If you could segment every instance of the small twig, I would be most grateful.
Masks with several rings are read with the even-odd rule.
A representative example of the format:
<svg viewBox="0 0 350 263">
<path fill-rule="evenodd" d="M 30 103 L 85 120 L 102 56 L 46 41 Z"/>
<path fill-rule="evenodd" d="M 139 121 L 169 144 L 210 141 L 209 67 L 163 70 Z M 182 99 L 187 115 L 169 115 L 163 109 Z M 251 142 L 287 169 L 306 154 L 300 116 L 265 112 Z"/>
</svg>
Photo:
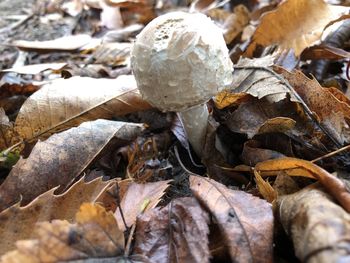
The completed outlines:
<svg viewBox="0 0 350 263">
<path fill-rule="evenodd" d="M 315 159 L 310 162 L 315 163 L 323 159 L 331 157 L 340 153 L 349 149 L 350 149 L 350 145 L 346 145 L 348 146 L 345 146 L 341 148 L 329 153 Z"/>
<path fill-rule="evenodd" d="M 25 23 L 35 15 L 33 12 L 32 14 L 30 14 L 24 18 L 4 28 L 0 29 L 0 34 L 13 31 L 14 30 L 19 27 L 23 24 Z"/>
<path fill-rule="evenodd" d="M 254 70 L 263 70 L 268 72 L 273 75 L 287 87 L 291 94 L 297 98 L 299 102 L 302 106 L 306 113 L 315 123 L 326 136 L 339 148 L 343 146 L 328 132 L 326 128 L 325 128 L 318 122 L 317 118 L 300 96 L 288 82 L 276 72 L 269 68 L 261 66 L 234 66 L 235 69 Z"/>
</svg>

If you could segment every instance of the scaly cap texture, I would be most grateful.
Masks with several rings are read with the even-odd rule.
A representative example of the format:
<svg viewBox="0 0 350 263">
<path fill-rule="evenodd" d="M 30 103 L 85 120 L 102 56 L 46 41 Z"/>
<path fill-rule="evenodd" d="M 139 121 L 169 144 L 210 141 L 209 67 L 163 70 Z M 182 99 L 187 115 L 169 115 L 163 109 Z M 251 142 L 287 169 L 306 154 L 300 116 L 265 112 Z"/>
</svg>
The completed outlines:
<svg viewBox="0 0 350 263">
<path fill-rule="evenodd" d="M 149 23 L 137 37 L 131 52 L 131 66 L 141 93 L 145 100 L 163 111 L 183 111 L 190 107 L 206 102 L 219 91 L 231 83 L 233 68 L 221 30 L 206 16 L 199 13 L 193 14 L 182 12 L 173 12 L 158 17 Z"/>
</svg>

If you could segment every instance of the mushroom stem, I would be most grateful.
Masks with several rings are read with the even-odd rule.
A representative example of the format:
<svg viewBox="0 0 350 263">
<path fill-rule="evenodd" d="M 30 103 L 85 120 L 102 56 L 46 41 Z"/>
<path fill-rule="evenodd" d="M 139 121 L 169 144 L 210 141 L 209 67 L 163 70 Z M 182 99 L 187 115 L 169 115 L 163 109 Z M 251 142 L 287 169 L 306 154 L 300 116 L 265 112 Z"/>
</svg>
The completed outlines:
<svg viewBox="0 0 350 263">
<path fill-rule="evenodd" d="M 188 139 L 194 150 L 199 157 L 202 157 L 203 148 L 205 143 L 205 139 L 207 130 L 207 126 L 209 114 L 206 104 L 202 104 L 190 108 L 184 111 L 179 112 L 179 116 L 184 128 Z"/>
</svg>

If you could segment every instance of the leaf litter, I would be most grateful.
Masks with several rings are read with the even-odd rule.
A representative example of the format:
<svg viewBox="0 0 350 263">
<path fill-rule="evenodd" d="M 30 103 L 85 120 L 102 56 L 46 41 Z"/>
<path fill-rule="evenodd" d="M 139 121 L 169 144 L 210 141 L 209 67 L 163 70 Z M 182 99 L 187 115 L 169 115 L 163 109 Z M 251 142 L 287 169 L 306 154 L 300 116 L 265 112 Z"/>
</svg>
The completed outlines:
<svg viewBox="0 0 350 263">
<path fill-rule="evenodd" d="M 147 1 L 114 1 L 48 0 L 43 3 L 30 0 L 32 6 L 13 0 L 14 8 L 0 8 L 0 40 L 5 44 L 0 47 L 0 120 L 0 238 L 0 262 L 282 262 L 294 262 L 291 256 L 303 262 L 323 262 L 344 261 L 348 260 L 349 196 L 349 133 L 348 48 L 347 1 L 299 0 L 273 1 L 205 1 L 184 2 L 157 1 L 154 5 Z M 163 114 L 142 99 L 130 68 L 130 49 L 137 33 L 158 14 L 182 9 L 206 13 L 221 29 L 234 64 L 233 83 L 207 103 L 210 113 L 205 151 L 202 160 L 192 152 L 181 122 L 171 113 Z M 286 235 L 292 243 L 279 238 Z M 7 0 L 2 5 L 11 6 Z"/>
</svg>

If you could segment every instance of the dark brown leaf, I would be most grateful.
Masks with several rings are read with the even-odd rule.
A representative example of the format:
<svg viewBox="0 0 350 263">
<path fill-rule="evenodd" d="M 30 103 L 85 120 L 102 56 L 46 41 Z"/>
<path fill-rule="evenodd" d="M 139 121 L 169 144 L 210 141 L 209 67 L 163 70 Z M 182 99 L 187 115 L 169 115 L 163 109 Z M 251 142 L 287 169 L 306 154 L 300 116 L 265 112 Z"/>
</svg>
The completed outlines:
<svg viewBox="0 0 350 263">
<path fill-rule="evenodd" d="M 253 196 L 242 191 L 232 190 L 221 184 L 213 180 L 196 176 L 190 176 L 190 187 L 197 199 L 206 206 L 215 217 L 220 228 L 226 240 L 226 242 L 232 261 L 237 262 L 272 262 L 273 250 L 273 217 L 271 205 L 264 200 Z"/>
<path fill-rule="evenodd" d="M 172 262 L 196 262 L 201 263 L 209 262 L 209 257 L 208 236 L 209 230 L 208 226 L 209 220 L 209 215 L 201 207 L 196 199 L 187 197 L 187 198 L 176 199 L 162 209 L 158 208 L 153 209 L 140 216 L 137 220 L 137 228 L 134 253 L 146 256 L 150 261 L 155 263 Z"/>
</svg>

